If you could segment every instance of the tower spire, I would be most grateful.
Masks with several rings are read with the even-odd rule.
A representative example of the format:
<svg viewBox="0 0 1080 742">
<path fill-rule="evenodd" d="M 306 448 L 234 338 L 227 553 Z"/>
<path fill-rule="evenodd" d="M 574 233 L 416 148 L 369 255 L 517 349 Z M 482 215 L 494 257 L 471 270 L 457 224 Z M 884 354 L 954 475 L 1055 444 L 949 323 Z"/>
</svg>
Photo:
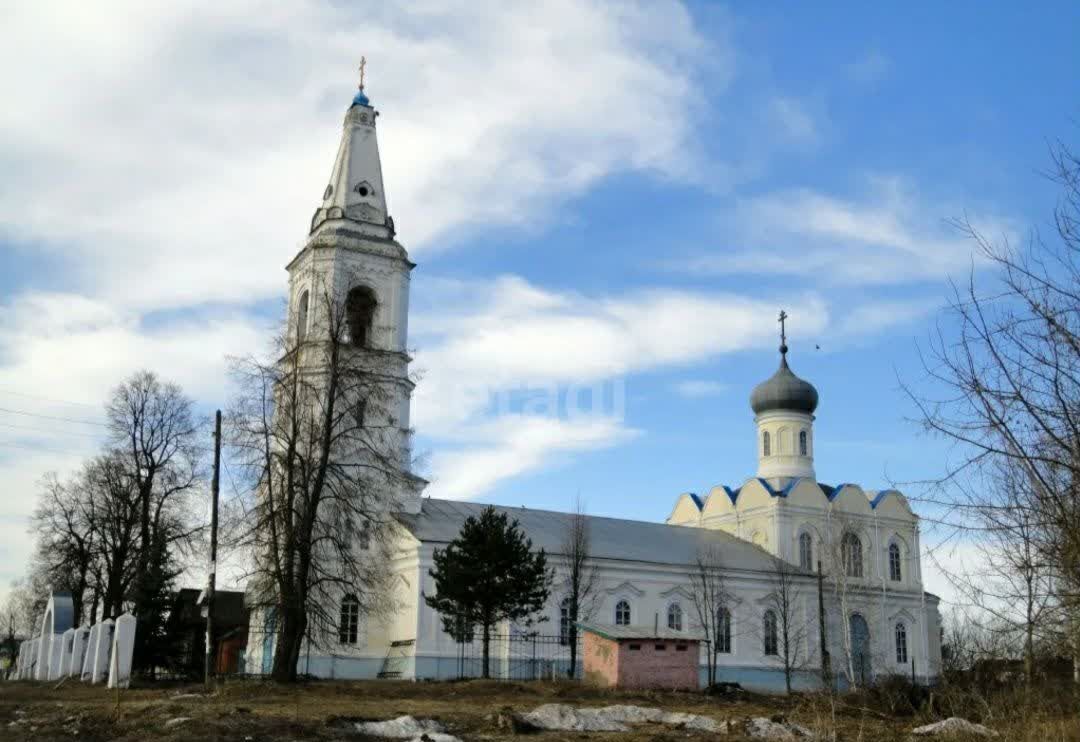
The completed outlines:
<svg viewBox="0 0 1080 742">
<path fill-rule="evenodd" d="M 343 220 L 367 235 L 389 239 L 395 236 L 393 222 L 388 213 L 376 133 L 376 113 L 364 91 L 366 80 L 366 57 L 361 57 L 359 68 L 359 88 L 344 116 L 342 138 L 329 181 L 323 193 L 322 203 L 316 210 L 309 229 L 312 235 L 325 224 L 341 226 Z"/>
</svg>

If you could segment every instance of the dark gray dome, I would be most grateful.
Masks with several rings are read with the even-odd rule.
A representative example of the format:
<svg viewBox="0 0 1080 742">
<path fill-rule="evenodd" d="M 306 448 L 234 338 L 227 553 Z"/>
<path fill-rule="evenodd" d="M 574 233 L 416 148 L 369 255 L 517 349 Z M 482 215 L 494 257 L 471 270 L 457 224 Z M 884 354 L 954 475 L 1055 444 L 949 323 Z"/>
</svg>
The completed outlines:
<svg viewBox="0 0 1080 742">
<path fill-rule="evenodd" d="M 756 415 L 769 411 L 780 410 L 797 411 L 812 415 L 818 405 L 818 392 L 812 384 L 797 377 L 789 368 L 786 361 L 786 353 L 782 353 L 780 367 L 769 379 L 755 387 L 751 395 L 750 404 Z"/>
</svg>

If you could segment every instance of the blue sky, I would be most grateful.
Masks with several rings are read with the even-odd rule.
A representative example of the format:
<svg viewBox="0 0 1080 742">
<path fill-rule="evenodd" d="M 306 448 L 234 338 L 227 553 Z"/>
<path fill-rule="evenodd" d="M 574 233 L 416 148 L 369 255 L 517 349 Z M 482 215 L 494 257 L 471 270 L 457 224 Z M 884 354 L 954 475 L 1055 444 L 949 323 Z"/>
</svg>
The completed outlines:
<svg viewBox="0 0 1080 742">
<path fill-rule="evenodd" d="M 411 340 L 421 378 L 414 407 L 418 447 L 433 495 L 565 509 L 579 493 L 593 513 L 662 520 L 678 493 L 740 483 L 755 470 L 749 390 L 776 368 L 776 310 L 787 308 L 794 370 L 819 388 L 816 467 L 821 481 L 876 488 L 939 474 L 948 451 L 920 434 L 898 384 L 921 380 L 916 348 L 939 320 L 949 280 L 981 269 L 947 219 L 967 214 L 991 234 L 1016 240 L 1047 222 L 1057 190 L 1041 176 L 1050 138 L 1075 138 L 1078 6 L 1040 3 L 1037 13 L 1008 4 L 680 3 L 421 4 L 408 7 L 313 2 L 274 6 L 250 0 L 223 8 L 195 2 L 156 8 L 118 2 L 82 11 L 46 4 L 0 8 L 0 74 L 7 102 L 0 117 L 0 403 L 0 418 L 0 465 L 8 476 L 0 508 L 0 583 L 19 575 L 31 545 L 24 528 L 43 472 L 69 472 L 95 447 L 102 400 L 119 378 L 144 365 L 182 383 L 206 412 L 226 402 L 225 355 L 260 351 L 282 308 L 286 262 L 299 246 L 329 170 L 360 54 L 369 58 L 369 94 L 379 111 L 384 175 L 399 235 L 415 261 Z M 523 395 L 556 397 L 594 386 L 623 400 L 575 416 L 522 406 Z"/>
</svg>

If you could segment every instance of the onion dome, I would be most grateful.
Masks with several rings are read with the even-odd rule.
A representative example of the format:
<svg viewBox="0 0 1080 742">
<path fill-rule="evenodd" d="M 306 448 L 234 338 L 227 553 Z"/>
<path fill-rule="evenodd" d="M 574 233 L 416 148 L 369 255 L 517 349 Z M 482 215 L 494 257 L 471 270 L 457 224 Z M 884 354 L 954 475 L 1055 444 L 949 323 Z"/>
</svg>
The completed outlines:
<svg viewBox="0 0 1080 742">
<path fill-rule="evenodd" d="M 357 105 L 370 106 L 370 102 L 368 97 L 361 88 L 356 94 L 352 100 L 352 103 L 350 107 Z"/>
<path fill-rule="evenodd" d="M 781 355 L 780 367 L 771 377 L 754 388 L 750 398 L 751 407 L 756 416 L 771 411 L 792 411 L 813 414 L 818 404 L 818 392 L 812 384 L 796 376 L 790 369 L 786 360 L 787 347 L 785 343 L 780 347 Z"/>
</svg>

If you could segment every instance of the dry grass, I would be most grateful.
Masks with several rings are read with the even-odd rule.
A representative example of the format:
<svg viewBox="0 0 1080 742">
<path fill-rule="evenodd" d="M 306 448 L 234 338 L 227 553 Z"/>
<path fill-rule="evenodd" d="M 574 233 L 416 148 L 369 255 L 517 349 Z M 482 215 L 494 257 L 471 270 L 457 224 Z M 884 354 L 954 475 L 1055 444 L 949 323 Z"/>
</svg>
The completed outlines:
<svg viewBox="0 0 1080 742">
<path fill-rule="evenodd" d="M 43 683 L 0 683 L 0 740 L 178 740 L 263 742 L 273 740 L 339 740 L 360 738 L 342 722 L 348 719 L 385 719 L 404 714 L 438 719 L 464 740 L 501 740 L 511 735 L 495 724 L 501 709 L 528 710 L 542 703 L 561 702 L 582 706 L 628 703 L 704 714 L 720 719 L 783 715 L 835 740 L 904 740 L 912 727 L 931 719 L 916 714 L 898 718 L 864 706 L 854 697 L 833 700 L 825 696 L 772 697 L 747 695 L 733 700 L 692 693 L 608 691 L 570 683 L 510 683 L 477 681 L 446 683 L 378 682 L 318 682 L 290 688 L 254 681 L 233 681 L 218 686 L 211 695 L 178 699 L 179 694 L 204 693 L 201 686 L 141 687 L 122 692 L 118 709 L 115 692 L 74 682 L 58 689 Z M 1048 741 L 1080 740 L 1080 719 L 1066 715 L 1044 714 L 1021 721 L 1002 719 L 990 722 L 1007 739 Z M 566 740 L 598 742 L 664 742 L 706 736 L 656 725 L 643 725 L 629 734 L 546 733 L 535 736 L 535 742 Z M 166 729 L 165 721 L 180 716 L 191 718 L 182 725 Z"/>
</svg>

